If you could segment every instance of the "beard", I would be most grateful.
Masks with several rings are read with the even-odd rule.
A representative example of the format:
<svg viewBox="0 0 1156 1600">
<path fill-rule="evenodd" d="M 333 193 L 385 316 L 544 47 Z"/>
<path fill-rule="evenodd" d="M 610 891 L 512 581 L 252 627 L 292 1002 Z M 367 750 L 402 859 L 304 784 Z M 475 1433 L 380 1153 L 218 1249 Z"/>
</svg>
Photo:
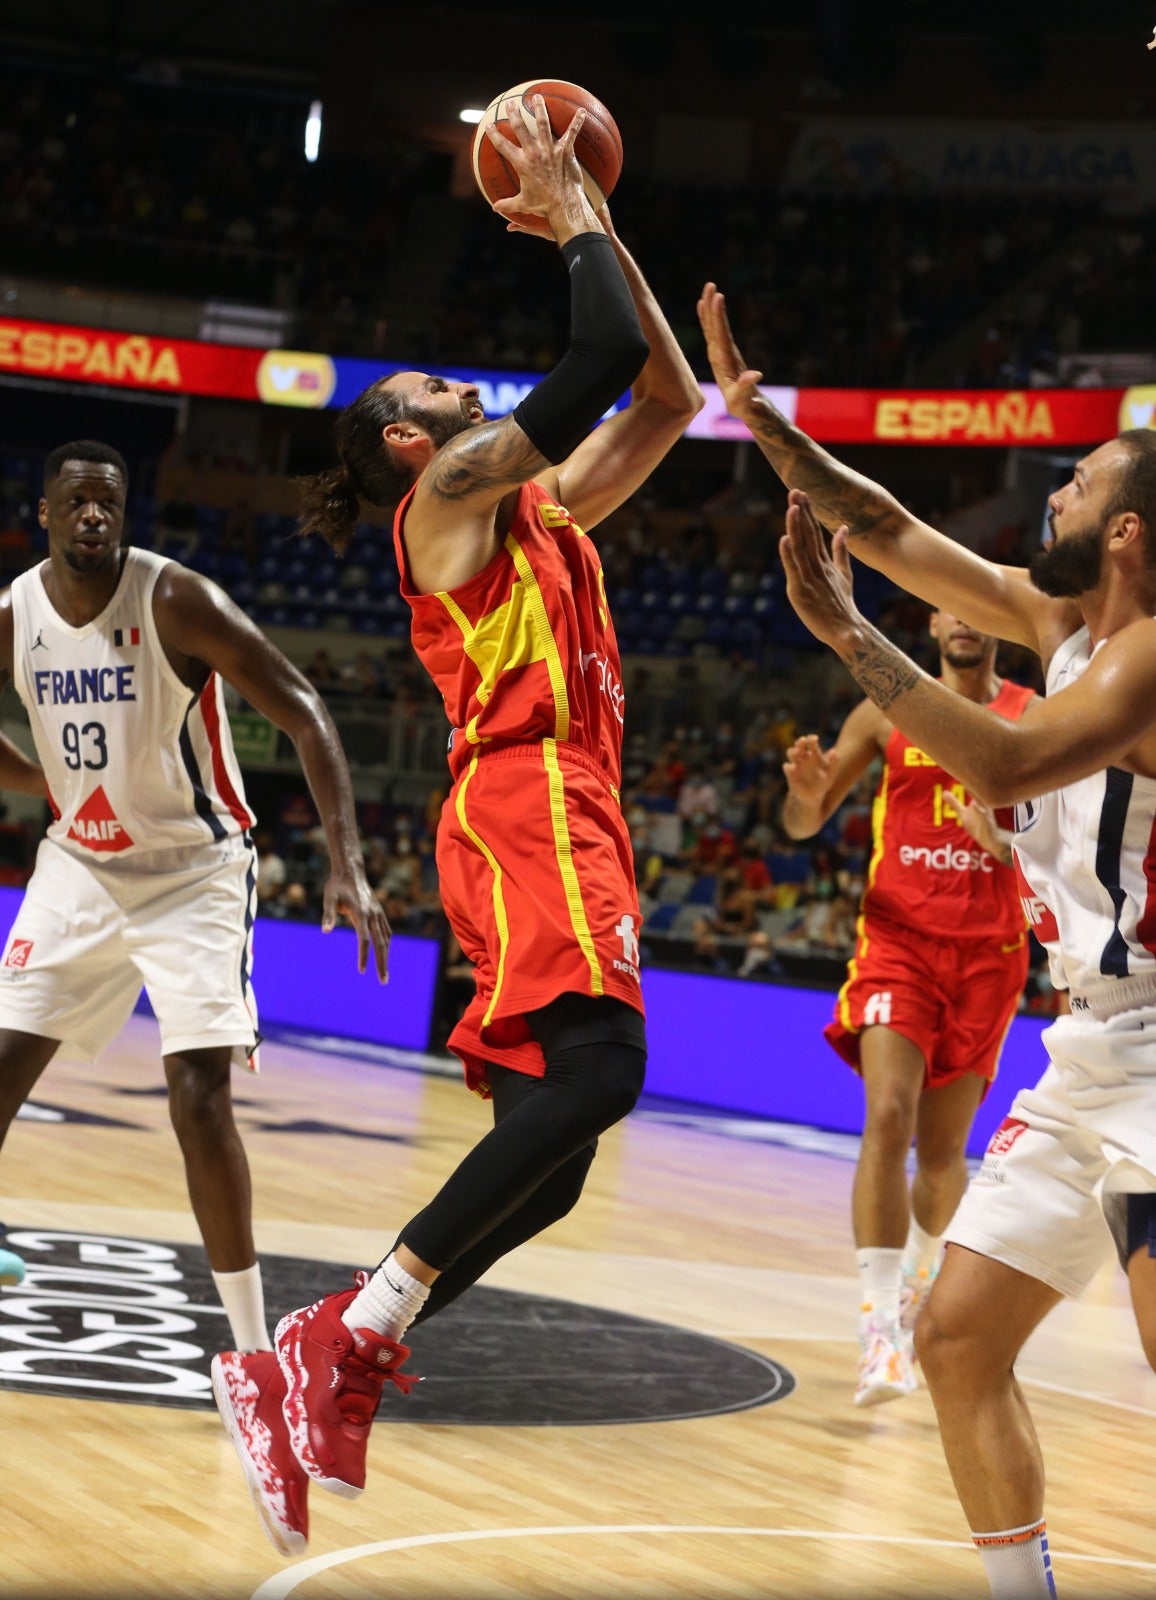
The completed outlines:
<svg viewBox="0 0 1156 1600">
<path fill-rule="evenodd" d="M 986 643 L 978 640 L 973 643 L 961 641 L 946 644 L 939 650 L 944 661 L 954 669 L 962 670 L 980 666 L 991 647 Z"/>
<path fill-rule="evenodd" d="M 435 450 L 440 450 L 444 445 L 471 426 L 470 420 L 464 409 L 457 417 L 443 409 L 427 409 L 421 406 L 410 406 L 408 415 L 426 429 Z"/>
<path fill-rule="evenodd" d="M 1042 593 L 1054 598 L 1075 598 L 1094 589 L 1100 581 L 1103 553 L 1103 523 L 1096 527 L 1084 530 L 1035 553 L 1029 563 L 1030 580 Z"/>
</svg>

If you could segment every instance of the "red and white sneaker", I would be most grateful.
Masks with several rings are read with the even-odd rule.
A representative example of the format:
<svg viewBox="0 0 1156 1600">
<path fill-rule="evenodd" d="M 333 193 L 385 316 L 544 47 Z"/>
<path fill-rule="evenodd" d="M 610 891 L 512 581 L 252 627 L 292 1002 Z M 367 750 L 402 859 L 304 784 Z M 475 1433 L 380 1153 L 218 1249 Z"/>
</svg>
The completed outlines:
<svg viewBox="0 0 1156 1600">
<path fill-rule="evenodd" d="M 418 1378 L 398 1371 L 410 1349 L 367 1328 L 348 1329 L 341 1316 L 358 1292 L 360 1281 L 355 1289 L 327 1296 L 310 1306 L 280 1319 L 275 1336 L 277 1355 L 287 1388 L 283 1409 L 293 1450 L 304 1471 L 322 1488 L 348 1498 L 358 1497 L 365 1487 L 367 1438 L 387 1379 L 407 1394 Z"/>
<path fill-rule="evenodd" d="M 274 1352 L 258 1351 L 245 1354 L 229 1352 L 215 1356 L 211 1364 L 213 1394 L 221 1419 L 239 1458 L 254 1505 L 268 1538 L 282 1555 L 293 1556 L 305 1551 L 308 1535 L 307 1478 L 293 1452 L 283 1417 L 284 1379 Z"/>
</svg>

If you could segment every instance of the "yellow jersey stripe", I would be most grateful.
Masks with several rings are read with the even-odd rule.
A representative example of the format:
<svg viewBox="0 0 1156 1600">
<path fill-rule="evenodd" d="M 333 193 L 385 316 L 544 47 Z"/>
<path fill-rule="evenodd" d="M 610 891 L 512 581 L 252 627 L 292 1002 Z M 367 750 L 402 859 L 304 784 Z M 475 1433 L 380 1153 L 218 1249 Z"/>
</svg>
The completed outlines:
<svg viewBox="0 0 1156 1600">
<path fill-rule="evenodd" d="M 455 810 L 463 831 L 485 859 L 493 875 L 492 895 L 495 921 L 499 942 L 499 951 L 493 992 L 481 1023 L 482 1028 L 487 1026 L 492 1018 L 502 989 L 506 953 L 509 942 L 509 926 L 502 885 L 502 869 L 491 849 L 470 824 L 466 815 L 466 797 L 469 784 L 476 770 L 479 757 L 475 753 L 460 782 L 455 802 Z"/>
<path fill-rule="evenodd" d="M 546 738 L 543 742 L 543 753 L 548 782 L 549 800 L 556 855 L 573 931 L 588 964 L 592 995 L 602 996 L 604 989 L 601 969 L 587 919 L 573 856 L 566 811 L 563 773 L 558 759 L 556 741 Z"/>
<path fill-rule="evenodd" d="M 513 561 L 530 603 L 534 626 L 543 648 L 554 701 L 555 715 L 555 739 L 561 741 L 569 740 L 570 718 L 564 670 L 543 597 L 533 568 L 515 537 L 511 534 L 505 539 L 505 548 Z"/>
<path fill-rule="evenodd" d="M 869 942 L 865 924 L 865 908 L 868 895 L 873 884 L 884 853 L 884 839 L 890 769 L 884 757 L 881 785 L 872 807 L 873 847 L 856 924 L 856 945 L 848 964 L 846 978 L 837 998 L 837 1008 L 843 1027 L 849 1031 L 854 1031 L 849 1002 L 850 990 L 858 975 L 858 961 L 866 957 Z"/>
</svg>

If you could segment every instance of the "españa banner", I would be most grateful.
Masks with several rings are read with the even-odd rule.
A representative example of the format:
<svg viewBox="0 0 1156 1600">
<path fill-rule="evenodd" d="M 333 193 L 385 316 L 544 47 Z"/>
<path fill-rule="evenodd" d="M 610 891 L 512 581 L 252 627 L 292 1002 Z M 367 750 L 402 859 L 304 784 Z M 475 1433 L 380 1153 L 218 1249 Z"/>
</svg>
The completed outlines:
<svg viewBox="0 0 1156 1600">
<path fill-rule="evenodd" d="M 1065 446 L 1095 444 L 1116 434 L 1124 391 L 1118 389 L 940 390 L 803 389 L 799 390 L 794 420 L 803 431 L 823 442 L 985 446 Z"/>
<path fill-rule="evenodd" d="M 0 317 L 0 374 L 186 395 L 237 399 L 264 404 L 316 409 L 344 406 L 369 383 L 402 369 L 402 363 L 288 350 L 255 348 Z M 1126 427 L 1151 426 L 1156 418 L 1156 388 L 982 390 L 801 388 L 763 384 L 760 390 L 788 420 L 821 443 L 1021 447 L 1082 447 L 1098 443 Z M 507 415 L 540 379 L 540 373 L 455 367 L 440 369 L 442 375 L 475 384 L 488 417 Z M 737 442 L 751 439 L 746 426 L 728 414 L 717 385 L 703 384 L 706 404 L 687 429 L 687 437 Z"/>
<path fill-rule="evenodd" d="M 264 352 L 248 348 L 74 326 L 0 318 L 0 372 L 172 393 L 250 399 L 256 399 L 256 373 Z"/>
</svg>

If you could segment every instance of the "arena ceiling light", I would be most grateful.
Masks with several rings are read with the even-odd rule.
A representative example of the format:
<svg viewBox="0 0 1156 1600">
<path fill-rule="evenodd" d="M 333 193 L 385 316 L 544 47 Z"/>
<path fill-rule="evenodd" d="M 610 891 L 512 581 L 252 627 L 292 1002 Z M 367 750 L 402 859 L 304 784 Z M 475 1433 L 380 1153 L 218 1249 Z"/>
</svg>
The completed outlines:
<svg viewBox="0 0 1156 1600">
<path fill-rule="evenodd" d="M 305 127 L 304 155 L 307 161 L 313 164 L 318 158 L 322 124 L 322 101 L 314 100 L 311 104 Z"/>
</svg>

